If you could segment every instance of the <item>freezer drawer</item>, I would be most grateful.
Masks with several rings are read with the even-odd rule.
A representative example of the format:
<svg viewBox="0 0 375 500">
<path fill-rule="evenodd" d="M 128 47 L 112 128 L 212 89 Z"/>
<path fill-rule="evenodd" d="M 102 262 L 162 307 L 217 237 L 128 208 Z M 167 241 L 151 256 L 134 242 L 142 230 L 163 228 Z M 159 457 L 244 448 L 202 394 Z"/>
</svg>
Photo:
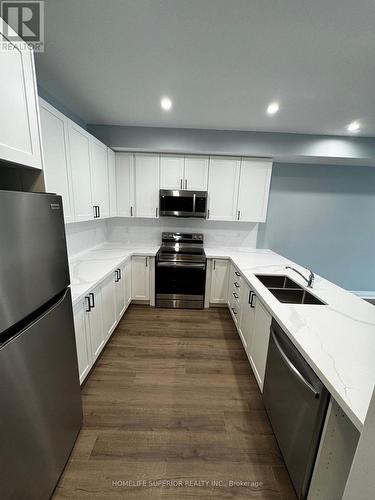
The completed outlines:
<svg viewBox="0 0 375 500">
<path fill-rule="evenodd" d="M 298 499 L 305 499 L 307 495 L 329 399 L 329 393 L 316 375 L 277 323 L 273 319 L 271 330 L 267 359 L 263 395 L 265 406 L 288 471 L 297 494 Z"/>
<path fill-rule="evenodd" d="M 0 334 L 32 313 L 65 289 L 70 283 L 67 255 L 62 205 L 62 200 L 60 196 L 38 193 L 0 191 Z"/>
<path fill-rule="evenodd" d="M 82 423 L 82 411 L 70 291 L 69 288 L 60 299 L 46 312 L 0 348 L 0 390 L 1 400 L 0 423 L 0 499 L 5 500 L 12 499 L 47 500 L 50 496 L 69 456 Z"/>
</svg>

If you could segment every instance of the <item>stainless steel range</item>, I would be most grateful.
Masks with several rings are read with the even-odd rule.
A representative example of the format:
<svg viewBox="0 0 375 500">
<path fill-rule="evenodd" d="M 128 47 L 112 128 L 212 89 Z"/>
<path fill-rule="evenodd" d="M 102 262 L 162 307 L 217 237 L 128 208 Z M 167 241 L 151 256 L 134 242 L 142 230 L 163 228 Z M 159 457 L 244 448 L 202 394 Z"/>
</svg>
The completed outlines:
<svg viewBox="0 0 375 500">
<path fill-rule="evenodd" d="M 156 301 L 156 307 L 175 308 L 195 308 L 199 309 L 204 307 L 205 284 L 206 278 L 206 258 L 203 246 L 203 234 L 195 233 L 172 233 L 162 232 L 162 244 L 156 256 L 156 275 L 155 279 Z"/>
</svg>

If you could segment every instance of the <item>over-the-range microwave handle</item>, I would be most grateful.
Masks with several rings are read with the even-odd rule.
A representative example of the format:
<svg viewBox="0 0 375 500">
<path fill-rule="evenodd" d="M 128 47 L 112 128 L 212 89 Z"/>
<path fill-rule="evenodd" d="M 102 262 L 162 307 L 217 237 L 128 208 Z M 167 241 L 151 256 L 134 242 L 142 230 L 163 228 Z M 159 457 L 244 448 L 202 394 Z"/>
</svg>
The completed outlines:
<svg viewBox="0 0 375 500">
<path fill-rule="evenodd" d="M 284 362 L 289 369 L 294 375 L 309 391 L 313 393 L 314 396 L 317 400 L 320 396 L 320 392 L 317 391 L 303 376 L 286 355 L 276 337 L 274 330 L 271 327 L 271 333 L 272 339 L 275 345 L 278 350 L 281 357 Z"/>
</svg>

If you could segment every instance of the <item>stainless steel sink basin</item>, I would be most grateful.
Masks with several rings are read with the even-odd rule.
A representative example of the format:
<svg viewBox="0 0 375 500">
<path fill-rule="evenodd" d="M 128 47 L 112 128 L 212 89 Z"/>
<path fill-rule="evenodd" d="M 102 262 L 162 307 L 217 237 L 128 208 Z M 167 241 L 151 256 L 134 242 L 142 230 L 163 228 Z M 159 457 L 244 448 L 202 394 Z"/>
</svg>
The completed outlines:
<svg viewBox="0 0 375 500">
<path fill-rule="evenodd" d="M 269 288 L 269 290 L 280 302 L 284 303 L 295 304 L 318 305 L 327 305 L 325 303 L 306 290 L 305 289 L 277 288 Z"/>
<path fill-rule="evenodd" d="M 287 276 L 283 275 L 264 275 L 256 274 L 255 276 L 268 288 L 278 288 L 298 289 L 303 290 L 303 287 L 298 284 Z"/>
</svg>

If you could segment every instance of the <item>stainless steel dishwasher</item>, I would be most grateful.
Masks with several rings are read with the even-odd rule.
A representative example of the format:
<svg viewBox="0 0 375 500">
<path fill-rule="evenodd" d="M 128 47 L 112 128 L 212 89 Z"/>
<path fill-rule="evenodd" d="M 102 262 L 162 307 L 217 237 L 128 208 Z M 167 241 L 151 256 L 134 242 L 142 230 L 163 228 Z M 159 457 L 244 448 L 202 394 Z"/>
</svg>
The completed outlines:
<svg viewBox="0 0 375 500">
<path fill-rule="evenodd" d="M 329 400 L 330 395 L 326 388 L 301 355 L 275 320 L 272 320 L 263 393 L 263 398 L 268 415 L 280 449 L 299 500 L 306 499 Z"/>
</svg>

